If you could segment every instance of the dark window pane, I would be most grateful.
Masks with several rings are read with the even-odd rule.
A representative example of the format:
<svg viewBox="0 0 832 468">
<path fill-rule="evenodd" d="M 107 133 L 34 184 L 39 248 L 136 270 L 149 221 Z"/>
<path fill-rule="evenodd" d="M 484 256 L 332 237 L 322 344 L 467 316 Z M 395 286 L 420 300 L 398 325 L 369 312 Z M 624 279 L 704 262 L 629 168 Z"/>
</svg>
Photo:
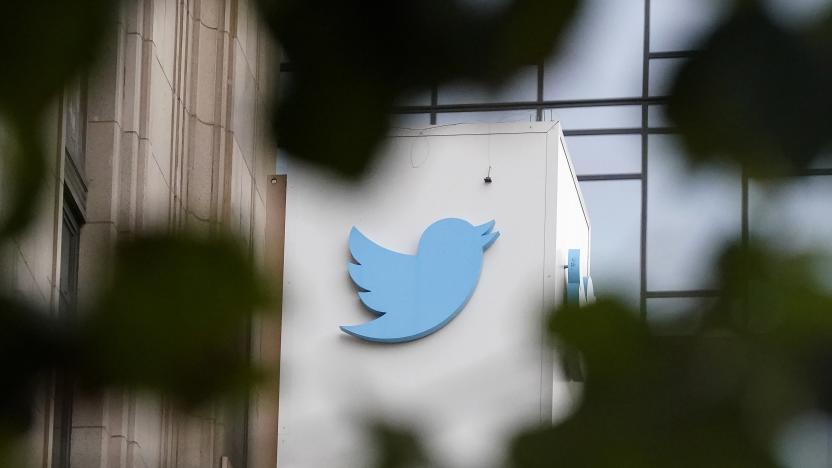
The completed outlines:
<svg viewBox="0 0 832 468">
<path fill-rule="evenodd" d="M 564 130 L 606 129 L 637 128 L 641 126 L 641 106 L 595 106 L 591 107 L 581 107 L 546 109 L 543 120 L 559 120 Z"/>
<path fill-rule="evenodd" d="M 397 106 L 426 106 L 431 104 L 431 95 L 432 93 L 430 89 L 425 89 L 423 90 L 415 91 L 408 94 L 400 98 L 396 103 Z"/>
<path fill-rule="evenodd" d="M 537 66 L 529 66 L 522 69 L 503 85 L 497 88 L 490 88 L 486 86 L 473 84 L 469 82 L 460 82 L 439 86 L 438 99 L 439 104 L 456 104 L 502 102 L 535 101 L 537 94 Z"/>
<path fill-rule="evenodd" d="M 774 20 L 788 27 L 803 28 L 810 27 L 827 17 L 831 5 L 828 0 L 767 0 L 766 5 L 771 13 Z"/>
<path fill-rule="evenodd" d="M 788 185 L 777 187 L 768 187 L 752 181 L 749 190 L 749 223 L 752 234 L 769 240 L 780 250 L 794 253 L 808 251 L 824 256 L 815 255 L 821 270 L 819 276 L 832 292 L 832 215 L 832 176 L 796 176 Z"/>
<path fill-rule="evenodd" d="M 715 279 L 715 260 L 727 242 L 739 239 L 741 221 L 741 183 L 738 171 L 722 168 L 703 168 L 693 172 L 688 166 L 682 151 L 672 135 L 651 135 L 648 144 L 648 164 L 647 289 L 651 291 L 706 289 L 713 286 Z"/>
<path fill-rule="evenodd" d="M 430 125 L 430 114 L 397 114 L 392 117 L 391 126 L 395 128 L 423 128 Z"/>
<path fill-rule="evenodd" d="M 641 96 L 642 74 L 644 18 L 644 0 L 587 0 L 583 4 L 579 15 L 571 25 L 564 40 L 553 59 L 548 62 L 545 69 L 544 99 L 549 100 L 610 98 Z"/>
<path fill-rule="evenodd" d="M 641 135 L 592 135 L 590 136 L 567 136 L 567 141 L 575 168 L 578 175 L 619 174 L 641 173 Z"/>
<path fill-rule="evenodd" d="M 84 166 L 85 162 L 84 149 L 84 141 L 86 114 L 84 102 L 85 94 L 83 91 L 83 82 L 79 80 L 67 87 L 66 96 L 65 122 L 66 142 L 66 149 L 80 174 L 84 175 Z"/>
<path fill-rule="evenodd" d="M 505 111 L 477 112 L 455 112 L 438 114 L 437 119 L 437 125 L 443 125 L 465 123 L 489 123 L 512 122 L 529 122 L 536 121 L 536 111 L 532 110 L 509 110 Z"/>
<path fill-rule="evenodd" d="M 81 220 L 76 211 L 71 207 L 74 200 L 68 190 L 65 190 L 65 206 L 63 212 L 60 271 L 59 296 L 59 314 L 63 321 L 74 314 L 77 300 L 78 269 L 80 242 L 80 230 Z M 74 387 L 74 383 L 67 374 L 58 372 L 55 376 L 53 426 L 52 468 L 69 468 L 72 425 L 72 418 Z"/>
<path fill-rule="evenodd" d="M 672 122 L 669 119 L 666 114 L 666 106 L 662 105 L 651 105 L 648 109 L 648 127 L 653 128 L 668 128 L 673 126 Z"/>
<path fill-rule="evenodd" d="M 641 181 L 625 180 L 627 181 L 603 181 L 581 182 L 580 187 L 589 212 L 591 224 L 591 268 L 595 293 L 597 297 L 617 296 L 635 308 L 639 308 L 640 296 L 640 279 Z"/>
<path fill-rule="evenodd" d="M 651 329 L 658 333 L 671 335 L 686 334 L 694 332 L 705 309 L 713 304 L 714 298 L 677 298 L 648 298 L 646 305 L 646 318 Z"/>
<path fill-rule="evenodd" d="M 731 2 L 720 1 L 684 0 L 662 0 L 658 1 L 651 1 L 651 23 L 650 48 L 652 52 L 689 50 L 695 48 L 716 25 L 731 7 Z"/>
<path fill-rule="evenodd" d="M 669 58 L 667 59 L 651 59 L 649 63 L 650 70 L 649 79 L 649 92 L 650 96 L 666 96 L 670 95 L 672 84 L 680 67 L 686 63 L 688 59 L 684 58 Z"/>
</svg>

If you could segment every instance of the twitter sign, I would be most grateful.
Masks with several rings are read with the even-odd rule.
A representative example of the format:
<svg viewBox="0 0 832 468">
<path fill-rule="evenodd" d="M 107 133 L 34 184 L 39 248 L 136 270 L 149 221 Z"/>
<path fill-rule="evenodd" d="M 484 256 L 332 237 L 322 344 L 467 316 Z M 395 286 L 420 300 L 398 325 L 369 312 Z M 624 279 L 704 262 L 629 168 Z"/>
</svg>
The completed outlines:
<svg viewBox="0 0 832 468">
<path fill-rule="evenodd" d="M 415 255 L 404 254 L 386 249 L 370 240 L 354 227 L 349 234 L 349 250 L 356 263 L 348 263 L 348 273 L 357 287 L 361 289 L 358 295 L 362 303 L 379 317 L 363 324 L 352 326 L 342 326 L 341 331 L 367 341 L 393 343 L 413 341 L 435 332 L 451 321 L 463 308 L 473 294 L 480 276 L 484 252 L 499 238 L 499 232 L 493 231 L 494 220 L 476 227 L 463 219 L 447 218 L 432 223 L 422 234 Z"/>
</svg>

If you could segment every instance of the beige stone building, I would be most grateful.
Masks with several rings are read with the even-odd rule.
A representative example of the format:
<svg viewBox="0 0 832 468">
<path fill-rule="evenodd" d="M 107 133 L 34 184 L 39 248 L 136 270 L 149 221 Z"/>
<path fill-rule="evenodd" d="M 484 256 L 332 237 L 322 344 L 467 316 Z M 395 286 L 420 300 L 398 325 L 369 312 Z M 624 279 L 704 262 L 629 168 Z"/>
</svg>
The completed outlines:
<svg viewBox="0 0 832 468">
<path fill-rule="evenodd" d="M 268 94 L 276 77 L 277 52 L 257 18 L 250 0 L 127 0 L 109 34 L 100 63 L 56 102 L 44 123 L 44 141 L 50 162 L 36 222 L 3 255 L 2 280 L 13 290 L 57 314 L 86 299 L 95 288 L 96 269 L 105 261 L 117 239 L 152 230 L 171 231 L 190 229 L 206 232 L 230 231 L 247 244 L 251 255 L 263 269 L 281 252 L 267 241 L 277 228 L 282 180 L 273 177 L 276 152 L 263 128 L 268 115 Z M 218 467 L 275 466 L 276 392 L 265 390 L 251 399 L 248 408 L 218 405 L 188 414 L 174 408 L 161 397 L 130 392 L 115 392 L 82 401 L 49 387 L 40 395 L 34 426 L 22 445 L 27 467 L 109 467 Z M 262 322 L 253 325 L 253 359 L 270 359 L 279 344 L 273 328 Z"/>
</svg>

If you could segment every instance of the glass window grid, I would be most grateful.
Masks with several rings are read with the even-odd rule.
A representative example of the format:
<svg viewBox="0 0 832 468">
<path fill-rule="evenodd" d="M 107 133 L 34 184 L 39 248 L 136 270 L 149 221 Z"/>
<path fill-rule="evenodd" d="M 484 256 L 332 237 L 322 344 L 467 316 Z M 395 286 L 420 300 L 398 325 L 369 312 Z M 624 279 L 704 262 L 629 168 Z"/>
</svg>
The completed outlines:
<svg viewBox="0 0 832 468">
<path fill-rule="evenodd" d="M 641 125 L 624 128 L 587 128 L 564 130 L 565 136 L 602 135 L 639 135 L 641 139 L 641 172 L 581 175 L 577 177 L 582 183 L 624 180 L 639 180 L 641 184 L 641 198 L 640 293 L 640 314 L 643 319 L 647 319 L 647 305 L 649 300 L 684 299 L 704 299 L 716 297 L 719 292 L 709 289 L 647 290 L 647 220 L 649 215 L 647 205 L 647 185 L 648 135 L 673 134 L 675 130 L 663 119 L 657 119 L 662 106 L 667 105 L 667 95 L 651 95 L 650 76 L 651 61 L 656 62 L 667 59 L 687 59 L 696 54 L 694 50 L 651 51 L 651 23 L 650 19 L 651 5 L 656 0 L 643 0 L 644 27 L 642 61 L 642 91 L 640 96 L 632 96 L 612 98 L 551 100 L 544 99 L 545 67 L 543 63 L 537 65 L 537 86 L 535 99 L 506 101 L 439 103 L 439 86 L 432 86 L 429 103 L 413 105 L 398 105 L 393 112 L 401 118 L 415 113 L 429 116 L 429 125 L 436 125 L 439 114 L 460 113 L 510 112 L 529 110 L 534 112 L 537 121 L 550 120 L 550 110 L 557 114 L 557 109 L 617 106 L 641 106 Z M 746 244 L 749 239 L 749 177 L 744 173 L 741 178 L 741 243 Z M 799 176 L 832 176 L 832 169 L 812 168 Z M 291 64 L 285 62 L 280 68 L 283 73 L 291 72 Z"/>
</svg>

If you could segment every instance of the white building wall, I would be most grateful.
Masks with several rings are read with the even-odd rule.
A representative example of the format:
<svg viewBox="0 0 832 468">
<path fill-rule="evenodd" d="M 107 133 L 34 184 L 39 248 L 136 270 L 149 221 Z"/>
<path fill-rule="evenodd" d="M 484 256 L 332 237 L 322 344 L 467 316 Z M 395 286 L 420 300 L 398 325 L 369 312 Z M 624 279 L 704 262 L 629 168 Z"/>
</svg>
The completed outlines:
<svg viewBox="0 0 832 468">
<path fill-rule="evenodd" d="M 370 455 L 361 425 L 375 418 L 416 425 L 442 464 L 483 468 L 500 465 L 507 437 L 523 426 L 552 420 L 552 401 L 565 406 L 570 397 L 545 340 L 544 321 L 549 308 L 561 300 L 566 252 L 571 247 L 589 251 L 589 228 L 572 169 L 561 144 L 562 135 L 556 122 L 453 126 L 399 131 L 389 139 L 379 161 L 360 184 L 351 184 L 298 164 L 289 165 L 288 174 L 278 462 L 282 468 L 367 466 Z M 460 217 L 476 225 L 494 219 L 501 236 L 486 252 L 479 285 L 464 310 L 444 328 L 420 340 L 399 344 L 368 343 L 342 333 L 338 326 L 362 323 L 375 317 L 361 305 L 345 268 L 350 258 L 346 240 L 352 225 L 383 246 L 404 253 L 414 253 L 422 231 L 433 222 L 444 217 Z M 492 184 L 482 182 L 491 165 Z M 588 262 L 586 253 L 582 259 L 584 271 Z"/>
</svg>

